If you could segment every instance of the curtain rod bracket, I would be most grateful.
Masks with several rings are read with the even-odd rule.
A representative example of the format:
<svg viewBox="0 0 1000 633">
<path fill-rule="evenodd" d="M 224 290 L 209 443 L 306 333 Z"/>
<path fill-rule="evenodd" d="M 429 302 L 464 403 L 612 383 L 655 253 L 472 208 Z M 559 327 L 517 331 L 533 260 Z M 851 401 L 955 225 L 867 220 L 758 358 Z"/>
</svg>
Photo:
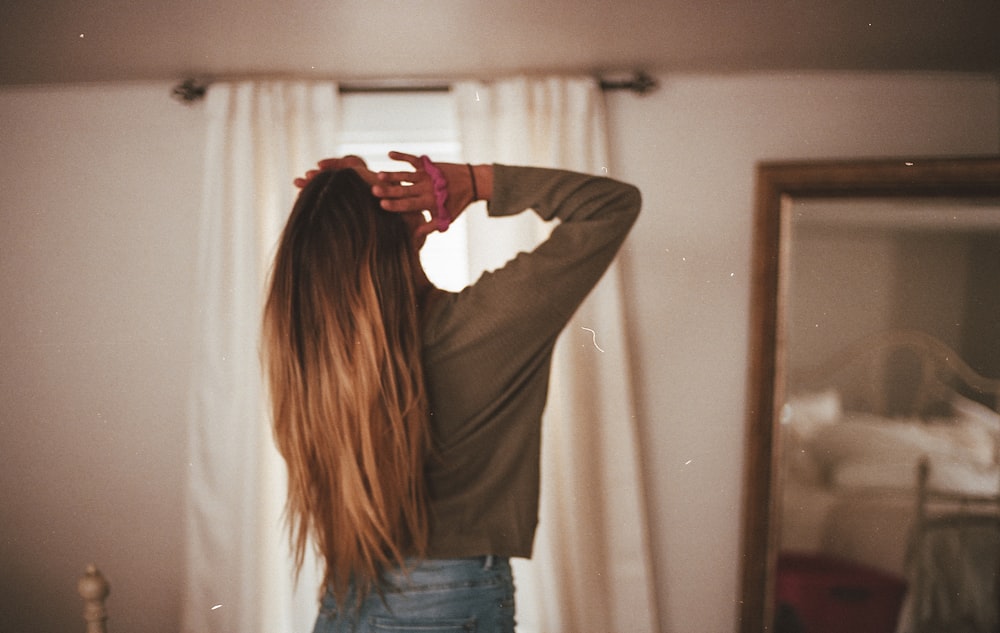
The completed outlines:
<svg viewBox="0 0 1000 633">
<path fill-rule="evenodd" d="M 608 91 L 613 90 L 627 90 L 641 95 L 645 95 L 653 91 L 657 86 L 657 82 L 648 74 L 642 71 L 636 71 L 630 79 L 616 80 L 600 79 L 599 84 L 602 90 Z"/>
<path fill-rule="evenodd" d="M 190 105 L 203 99 L 206 95 L 209 83 L 190 78 L 174 87 L 172 94 L 173 98 L 186 105 Z"/>
</svg>

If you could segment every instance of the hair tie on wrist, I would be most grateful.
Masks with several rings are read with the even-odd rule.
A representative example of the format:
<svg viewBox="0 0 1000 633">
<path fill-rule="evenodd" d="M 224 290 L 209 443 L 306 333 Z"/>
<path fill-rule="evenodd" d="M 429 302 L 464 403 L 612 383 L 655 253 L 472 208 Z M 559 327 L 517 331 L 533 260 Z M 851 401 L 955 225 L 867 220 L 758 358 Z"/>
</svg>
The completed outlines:
<svg viewBox="0 0 1000 633">
<path fill-rule="evenodd" d="M 470 174 L 473 196 L 473 202 L 478 201 L 479 199 L 477 185 L 473 167 L 470 162 L 467 165 Z"/>
<path fill-rule="evenodd" d="M 448 184 L 446 179 L 440 169 L 432 162 L 430 158 L 425 155 L 420 157 L 425 172 L 430 176 L 434 191 L 437 207 L 434 217 L 436 230 L 440 232 L 446 232 L 452 220 L 448 211 L 447 212 L 446 204 L 448 197 Z"/>
</svg>

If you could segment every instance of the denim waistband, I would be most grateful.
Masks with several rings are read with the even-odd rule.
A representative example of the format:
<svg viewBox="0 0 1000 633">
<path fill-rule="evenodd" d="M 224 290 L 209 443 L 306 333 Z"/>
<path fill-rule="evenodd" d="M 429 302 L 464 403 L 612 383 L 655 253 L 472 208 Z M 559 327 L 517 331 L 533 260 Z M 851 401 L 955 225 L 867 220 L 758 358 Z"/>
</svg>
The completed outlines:
<svg viewBox="0 0 1000 633">
<path fill-rule="evenodd" d="M 404 585 L 421 584 L 426 582 L 445 581 L 459 582 L 480 580 L 483 573 L 496 572 L 505 572 L 510 569 L 510 562 L 506 557 L 489 555 L 464 558 L 445 558 L 407 559 L 403 567 L 387 570 L 382 577 L 389 585 L 400 583 Z"/>
<path fill-rule="evenodd" d="M 385 626 L 403 623 L 411 629 L 417 623 L 429 630 L 465 630 L 469 623 L 478 623 L 479 631 L 509 633 L 514 630 L 514 590 L 509 559 L 499 556 L 478 556 L 466 558 L 440 559 L 409 559 L 404 566 L 384 571 L 379 589 L 366 595 L 360 603 L 356 601 L 354 591 L 349 591 L 341 608 L 329 590 L 324 595 L 314 631 L 320 633 L 365 632 L 389 629 Z"/>
</svg>

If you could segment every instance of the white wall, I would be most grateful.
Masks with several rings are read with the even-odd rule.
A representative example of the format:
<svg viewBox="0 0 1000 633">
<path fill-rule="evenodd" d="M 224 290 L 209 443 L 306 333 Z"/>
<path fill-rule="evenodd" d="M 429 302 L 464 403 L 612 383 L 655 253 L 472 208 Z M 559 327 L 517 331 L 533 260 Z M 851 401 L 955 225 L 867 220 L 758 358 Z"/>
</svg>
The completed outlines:
<svg viewBox="0 0 1000 633">
<path fill-rule="evenodd" d="M 192 300 L 203 113 L 171 102 L 168 84 L 0 89 L 0 297 L 0 453 L 0 632 L 82 631 L 75 580 L 87 562 L 98 561 L 113 581 L 112 630 L 178 631 L 183 535 L 181 513 L 186 462 L 184 427 L 190 334 L 196 309 Z M 635 360 L 663 632 L 728 632 L 736 629 L 752 200 L 754 163 L 761 159 L 985 153 L 1000 150 L 1000 90 L 996 79 L 958 76 L 759 75 L 751 76 L 661 76 L 661 89 L 647 97 L 609 95 L 614 174 L 641 185 L 646 205 L 625 254 Z"/>
<path fill-rule="evenodd" d="M 751 226 L 755 162 L 762 160 L 908 155 L 942 155 L 997 152 L 1000 141 L 1000 89 L 996 80 L 978 76 L 824 75 L 662 76 L 660 90 L 644 98 L 619 93 L 610 97 L 614 171 L 638 184 L 644 193 L 644 210 L 629 241 L 631 319 L 636 338 L 638 394 L 654 530 L 657 579 L 663 632 L 734 631 L 738 601 L 739 535 L 743 466 Z"/>
<path fill-rule="evenodd" d="M 187 460 L 185 418 L 191 330 L 196 221 L 200 192 L 202 114 L 171 101 L 169 84 L 7 89 L 0 92 L 0 436 L 0 629 L 3 633 L 70 632 L 85 630 L 75 582 L 89 562 L 97 563 L 113 583 L 110 605 L 113 631 L 177 632 L 183 552 L 181 513 Z"/>
</svg>

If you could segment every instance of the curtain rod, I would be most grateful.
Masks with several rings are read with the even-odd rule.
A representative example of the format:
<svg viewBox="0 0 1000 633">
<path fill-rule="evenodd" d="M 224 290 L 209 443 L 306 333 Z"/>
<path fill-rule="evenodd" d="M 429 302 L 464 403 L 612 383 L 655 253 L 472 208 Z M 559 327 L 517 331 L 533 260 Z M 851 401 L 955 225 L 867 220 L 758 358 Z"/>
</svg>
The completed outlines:
<svg viewBox="0 0 1000 633">
<path fill-rule="evenodd" d="M 449 92 L 452 84 L 446 82 L 424 83 L 411 83 L 407 82 L 391 83 L 365 82 L 343 82 L 338 85 L 338 93 L 343 94 L 405 93 Z M 645 72 L 637 71 L 629 79 L 599 79 L 599 87 L 605 91 L 627 90 L 640 95 L 646 95 L 657 87 L 656 81 Z M 193 103 L 203 99 L 211 82 L 192 79 L 187 79 L 173 88 L 173 97 L 184 103 Z"/>
</svg>

